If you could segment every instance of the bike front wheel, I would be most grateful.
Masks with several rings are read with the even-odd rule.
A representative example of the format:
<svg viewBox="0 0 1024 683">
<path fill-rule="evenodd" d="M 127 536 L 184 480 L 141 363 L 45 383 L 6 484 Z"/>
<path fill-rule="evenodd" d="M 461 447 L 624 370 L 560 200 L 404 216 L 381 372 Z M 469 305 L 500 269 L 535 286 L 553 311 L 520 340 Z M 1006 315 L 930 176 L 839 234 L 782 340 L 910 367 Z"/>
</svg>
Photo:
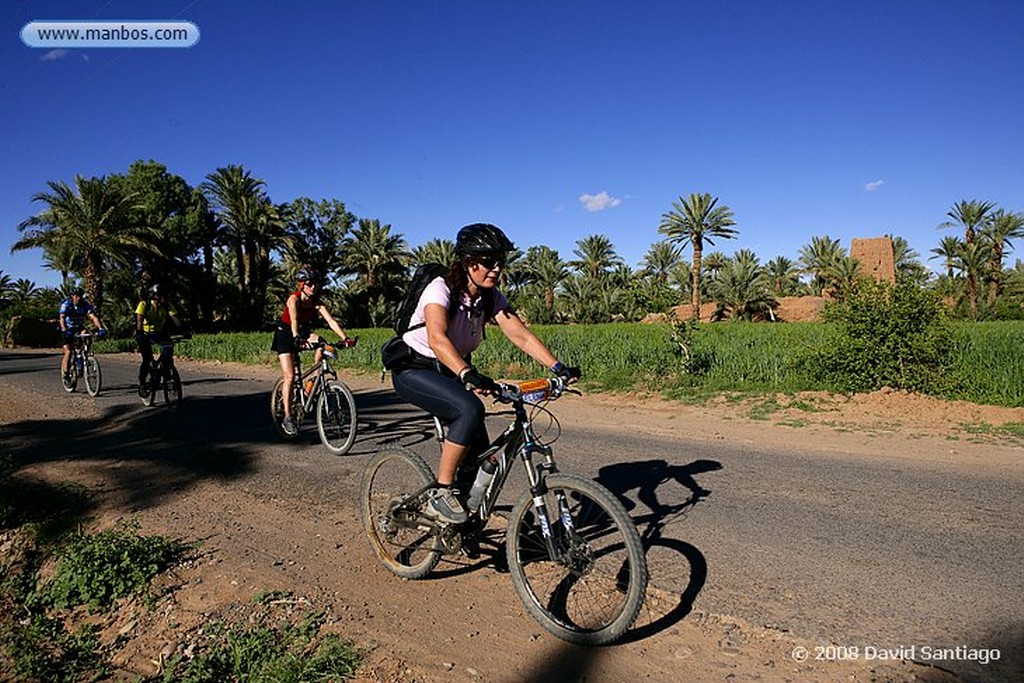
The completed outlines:
<svg viewBox="0 0 1024 683">
<path fill-rule="evenodd" d="M 327 450 L 336 455 L 343 455 L 351 449 L 356 437 L 357 415 L 354 398 L 349 388 L 342 381 L 330 381 L 318 399 L 316 421 L 320 439 Z"/>
<path fill-rule="evenodd" d="M 527 491 L 515 505 L 508 523 L 506 547 L 511 577 L 517 593 L 531 615 L 546 629 L 559 638 L 578 645 L 601 645 L 613 642 L 625 634 L 636 618 L 644 600 L 648 575 L 645 555 L 637 529 L 621 503 L 606 489 L 594 481 L 566 474 L 551 474 L 546 480 L 545 500 L 554 551 L 554 560 L 549 552 L 531 494 Z"/>
<path fill-rule="evenodd" d="M 417 523 L 420 518 L 419 505 L 410 500 L 412 496 L 423 489 L 435 479 L 433 474 L 422 458 L 407 449 L 395 447 L 379 451 L 366 467 L 361 481 L 360 500 L 361 514 L 365 530 L 372 550 L 388 570 L 401 577 L 409 579 L 423 578 L 436 566 L 441 556 L 440 538 L 426 525 Z"/>
<path fill-rule="evenodd" d="M 84 366 L 85 382 L 87 391 L 90 396 L 96 397 L 101 390 L 102 376 L 100 365 L 95 357 L 90 355 L 85 360 Z"/>
<path fill-rule="evenodd" d="M 163 391 L 165 404 L 172 410 L 180 410 L 182 399 L 182 386 L 179 374 L 175 367 L 171 366 L 166 373 L 163 384 Z"/>
</svg>

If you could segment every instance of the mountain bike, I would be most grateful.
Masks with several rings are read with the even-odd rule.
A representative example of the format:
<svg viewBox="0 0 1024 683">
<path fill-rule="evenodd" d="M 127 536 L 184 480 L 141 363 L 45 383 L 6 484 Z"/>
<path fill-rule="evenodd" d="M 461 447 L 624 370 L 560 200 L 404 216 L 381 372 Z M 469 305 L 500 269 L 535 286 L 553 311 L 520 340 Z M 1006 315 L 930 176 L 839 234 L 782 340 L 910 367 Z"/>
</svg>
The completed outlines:
<svg viewBox="0 0 1024 683">
<path fill-rule="evenodd" d="M 271 393 L 271 415 L 276 430 L 281 437 L 290 440 L 295 438 L 306 416 L 315 410 L 317 430 L 320 440 L 326 449 L 333 454 L 340 455 L 347 453 L 355 442 L 357 427 L 357 410 L 351 390 L 337 375 L 330 362 L 337 357 L 338 346 L 320 341 L 306 348 L 320 350 L 320 361 L 303 373 L 296 353 L 294 379 L 291 386 L 291 415 L 296 433 L 288 433 L 283 429 L 284 411 L 282 389 L 284 385 L 284 378 L 278 380 Z M 349 346 L 355 346 L 354 339 Z"/>
<path fill-rule="evenodd" d="M 550 378 L 513 384 L 500 383 L 496 400 L 511 406 L 512 421 L 485 451 L 470 461 L 479 468 L 466 505 L 471 519 L 460 525 L 445 524 L 423 514 L 435 476 L 420 456 L 404 447 L 384 446 L 367 465 L 362 478 L 360 494 L 361 517 L 372 551 L 390 572 L 407 579 L 421 579 L 431 572 L 444 555 L 456 555 L 479 536 L 492 516 L 514 460 L 522 459 L 529 487 L 521 494 L 507 519 L 505 545 L 509 571 L 515 590 L 531 616 L 556 637 L 581 645 L 609 644 L 624 635 L 636 618 L 644 600 L 648 576 L 645 552 L 635 525 L 619 500 L 598 482 L 557 471 L 551 444 L 558 438 L 559 424 L 545 406 L 568 390 L 564 379 Z M 533 426 L 539 414 L 548 415 L 555 434 L 544 443 Z M 438 440 L 443 440 L 443 426 L 435 419 Z"/>
<path fill-rule="evenodd" d="M 158 395 L 162 395 L 166 406 L 173 410 L 180 409 L 182 398 L 182 385 L 180 376 L 174 364 L 173 350 L 176 344 L 192 338 L 188 335 L 181 335 L 162 340 L 153 340 L 154 344 L 160 346 L 160 353 L 155 355 L 150 367 L 148 377 L 144 380 L 148 387 L 148 391 L 140 397 L 144 405 L 151 406 L 155 404 Z"/>
<path fill-rule="evenodd" d="M 102 375 L 99 363 L 92 349 L 93 333 L 83 330 L 73 335 L 72 352 L 68 359 L 70 368 L 61 367 L 61 379 L 64 390 L 69 393 L 74 392 L 80 379 L 84 379 L 87 392 L 91 397 L 96 397 L 101 390 Z"/>
</svg>

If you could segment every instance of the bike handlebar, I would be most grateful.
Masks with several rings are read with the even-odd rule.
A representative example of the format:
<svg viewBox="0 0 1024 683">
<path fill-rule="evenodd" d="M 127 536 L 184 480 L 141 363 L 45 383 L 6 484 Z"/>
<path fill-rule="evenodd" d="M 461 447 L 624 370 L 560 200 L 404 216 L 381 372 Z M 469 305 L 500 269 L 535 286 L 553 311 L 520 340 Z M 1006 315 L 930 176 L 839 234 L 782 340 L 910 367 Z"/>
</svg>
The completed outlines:
<svg viewBox="0 0 1024 683">
<path fill-rule="evenodd" d="M 514 383 L 498 382 L 498 389 L 494 399 L 503 403 L 538 403 L 548 400 L 555 400 L 569 390 L 569 380 L 556 376 L 554 377 L 529 380 Z"/>
</svg>

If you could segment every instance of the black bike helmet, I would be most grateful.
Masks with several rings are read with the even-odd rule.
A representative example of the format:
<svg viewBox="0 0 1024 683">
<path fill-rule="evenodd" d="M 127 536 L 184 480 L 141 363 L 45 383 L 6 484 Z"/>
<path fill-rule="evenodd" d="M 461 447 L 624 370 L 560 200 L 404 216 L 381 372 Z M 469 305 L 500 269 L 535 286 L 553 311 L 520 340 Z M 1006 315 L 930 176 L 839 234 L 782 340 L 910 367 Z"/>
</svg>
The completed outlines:
<svg viewBox="0 0 1024 683">
<path fill-rule="evenodd" d="M 474 223 L 459 229 L 456 240 L 456 252 L 463 257 L 472 255 L 506 253 L 515 249 L 514 245 L 508 238 L 501 229 L 491 224 L 481 223 Z"/>
<path fill-rule="evenodd" d="M 149 287 L 149 293 L 151 296 L 160 295 L 164 294 L 164 287 L 159 283 L 155 283 Z"/>
<path fill-rule="evenodd" d="M 71 295 L 74 295 L 79 297 L 83 297 L 85 293 L 83 288 L 81 287 L 76 287 L 71 290 Z"/>
<path fill-rule="evenodd" d="M 296 276 L 296 280 L 299 282 L 315 284 L 319 283 L 319 276 L 317 272 L 314 268 L 307 266 L 300 268 Z"/>
</svg>

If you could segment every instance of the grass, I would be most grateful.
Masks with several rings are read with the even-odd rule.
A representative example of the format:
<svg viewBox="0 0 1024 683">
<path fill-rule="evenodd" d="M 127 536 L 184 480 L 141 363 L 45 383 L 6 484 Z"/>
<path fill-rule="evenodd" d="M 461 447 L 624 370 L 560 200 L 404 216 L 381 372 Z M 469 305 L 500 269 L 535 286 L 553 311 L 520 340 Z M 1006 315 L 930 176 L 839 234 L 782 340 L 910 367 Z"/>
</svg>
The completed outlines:
<svg viewBox="0 0 1024 683">
<path fill-rule="evenodd" d="M 677 400 L 699 402 L 723 392 L 756 393 L 787 393 L 832 389 L 818 380 L 809 364 L 812 353 L 828 343 L 830 327 L 827 323 L 753 324 L 732 323 L 701 324 L 692 337 L 692 361 L 685 364 L 669 324 L 611 323 L 595 325 L 537 325 L 532 328 L 557 357 L 584 368 L 584 388 L 591 391 L 654 390 Z M 1015 407 L 1024 407 L 1024 355 L 1018 352 L 1024 345 L 1024 321 L 952 324 L 956 340 L 951 350 L 954 380 L 941 398 L 958 398 L 978 403 Z M 199 335 L 179 346 L 178 353 L 192 358 L 274 365 L 277 357 L 269 350 L 270 332 Z M 543 369 L 512 346 L 496 328 L 490 328 L 487 341 L 474 355 L 474 364 L 492 376 L 521 379 L 545 373 Z M 351 330 L 359 339 L 358 347 L 340 351 L 336 366 L 372 372 L 380 370 L 379 348 L 392 335 L 389 329 Z M 98 350 L 134 350 L 132 340 L 114 340 L 97 343 Z M 333 336 L 327 331 L 320 331 L 329 339 Z"/>
</svg>

